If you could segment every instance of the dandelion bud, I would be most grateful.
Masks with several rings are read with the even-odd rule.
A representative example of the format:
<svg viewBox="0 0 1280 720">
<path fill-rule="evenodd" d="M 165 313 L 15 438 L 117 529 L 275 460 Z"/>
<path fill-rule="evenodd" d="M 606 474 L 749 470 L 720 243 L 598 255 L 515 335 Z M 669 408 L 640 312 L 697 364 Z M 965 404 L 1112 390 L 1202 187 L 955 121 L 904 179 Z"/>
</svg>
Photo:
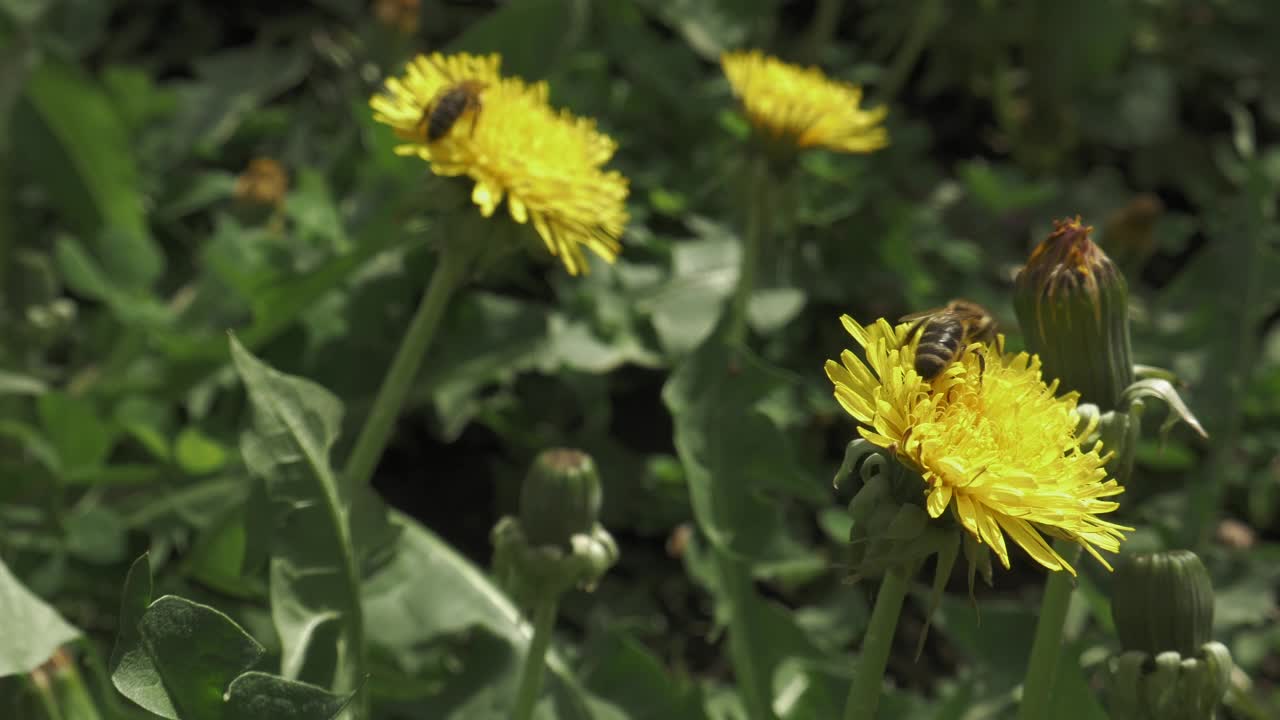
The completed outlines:
<svg viewBox="0 0 1280 720">
<path fill-rule="evenodd" d="M 1228 649 L 1219 642 L 1209 642 L 1202 646 L 1194 656 L 1185 656 L 1173 651 L 1162 652 L 1154 656 L 1138 651 L 1129 651 L 1112 657 L 1108 663 L 1107 692 L 1111 717 L 1133 720 L 1214 720 L 1216 708 L 1229 689 L 1233 663 Z"/>
<path fill-rule="evenodd" d="M 602 493 L 599 476 L 592 458 L 581 451 L 569 449 L 551 449 L 543 452 L 535 459 L 521 491 L 519 514 L 521 524 L 528 540 L 534 545 L 555 545 L 566 549 L 572 546 L 573 535 L 590 533 L 597 520 L 602 502 Z"/>
<path fill-rule="evenodd" d="M 1088 237 L 1092 229 L 1077 219 L 1056 221 L 1054 232 L 1034 249 L 1015 281 L 1015 309 L 1030 350 L 1040 356 L 1045 376 L 1059 379 L 1064 389 L 1078 391 L 1084 400 L 1098 405 L 1104 411 L 1115 409 L 1123 391 L 1134 381 L 1127 310 L 1127 283 L 1108 256 Z"/>
<path fill-rule="evenodd" d="M 289 180 L 286 171 L 278 161 L 267 157 L 258 157 L 251 160 L 248 166 L 236 179 L 233 194 L 238 199 L 251 204 L 267 206 L 277 206 L 282 203 L 289 189 Z"/>
<path fill-rule="evenodd" d="M 1184 549 L 1164 552 L 1132 555 L 1122 558 L 1115 571 L 1112 602 L 1112 613 L 1123 650 L 1140 651 L 1154 656 L 1165 651 L 1174 651 L 1188 657 L 1210 640 L 1214 613 L 1214 599 L 1212 585 L 1206 568 L 1195 553 Z"/>
</svg>

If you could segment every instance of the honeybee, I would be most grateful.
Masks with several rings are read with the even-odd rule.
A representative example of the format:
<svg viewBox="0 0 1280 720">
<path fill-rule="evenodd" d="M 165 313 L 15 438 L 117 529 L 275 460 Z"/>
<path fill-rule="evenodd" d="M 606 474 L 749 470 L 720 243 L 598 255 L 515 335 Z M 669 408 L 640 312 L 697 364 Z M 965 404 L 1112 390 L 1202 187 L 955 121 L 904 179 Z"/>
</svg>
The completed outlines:
<svg viewBox="0 0 1280 720">
<path fill-rule="evenodd" d="M 914 362 L 914 369 L 924 380 L 931 380 L 938 376 L 946 367 L 959 358 L 965 347 L 974 342 L 988 342 L 994 337 L 996 328 L 994 317 L 984 307 L 973 302 L 961 299 L 954 299 L 945 306 L 901 317 L 899 322 L 916 321 L 908 331 L 905 342 L 909 344 L 917 332 L 921 334 Z"/>
<path fill-rule="evenodd" d="M 418 125 L 419 132 L 424 132 L 427 142 L 434 142 L 444 137 L 467 111 L 472 112 L 470 132 L 474 132 L 475 126 L 482 104 L 480 95 L 487 84 L 474 80 L 467 80 L 442 89 L 425 108 Z"/>
</svg>

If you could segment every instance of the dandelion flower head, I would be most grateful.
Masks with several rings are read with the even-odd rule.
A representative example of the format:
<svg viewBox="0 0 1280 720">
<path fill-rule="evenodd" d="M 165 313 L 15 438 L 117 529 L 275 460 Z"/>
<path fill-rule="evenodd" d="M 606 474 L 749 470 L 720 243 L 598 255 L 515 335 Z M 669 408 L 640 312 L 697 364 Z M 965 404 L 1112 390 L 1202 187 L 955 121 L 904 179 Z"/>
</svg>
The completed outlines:
<svg viewBox="0 0 1280 720">
<path fill-rule="evenodd" d="M 1107 479 L 1100 442 L 1085 450 L 1080 441 L 1093 427 L 1080 431 L 1075 392 L 1055 398 L 1056 382 L 1044 384 L 1038 357 L 1025 353 L 1005 354 L 1002 337 L 988 345 L 974 344 L 932 381 L 925 380 L 913 369 L 918 336 L 908 342 L 909 323 L 892 326 L 882 318 L 866 328 L 845 315 L 842 324 L 864 351 L 865 362 L 847 349 L 839 362 L 828 360 L 825 367 L 841 406 L 860 423 L 859 434 L 873 444 L 889 450 L 923 477 L 926 509 L 931 517 L 939 518 L 949 507 L 960 526 L 993 551 L 1005 568 L 1011 567 L 1006 536 L 1049 570 L 1076 571 L 1048 542 L 1045 535 L 1078 543 L 1105 567 L 1112 568 L 1098 551 L 1118 552 L 1126 528 L 1099 517 L 1118 508 L 1118 503 L 1105 499 L 1124 492 L 1116 481 Z"/>
<path fill-rule="evenodd" d="M 550 108 L 546 83 L 528 84 L 519 79 L 500 76 L 500 56 L 444 55 L 419 56 L 408 64 L 405 76 L 388 78 L 383 92 L 370 99 L 376 121 L 390 125 L 405 144 L 396 147 L 397 154 L 417 156 L 430 163 L 433 173 L 443 176 L 466 176 L 475 182 L 471 199 L 485 217 L 491 217 L 504 198 L 512 220 L 533 226 L 551 254 L 560 258 L 572 275 L 589 271 L 583 247 L 612 263 L 621 248 L 619 241 L 628 219 L 625 203 L 629 181 L 619 173 L 602 169 L 617 149 L 613 140 L 596 129 L 594 121 Z M 478 90 L 478 105 L 464 110 L 444 135 L 430 142 L 426 137 L 427 115 L 433 111 L 442 93 L 458 87 L 463 82 Z"/>
<path fill-rule="evenodd" d="M 859 109 L 863 90 L 858 86 L 830 79 L 816 67 L 803 68 L 785 63 L 756 51 L 741 51 L 722 54 L 721 64 L 735 95 L 741 102 L 749 121 L 760 133 L 799 148 L 820 147 L 847 153 L 866 153 L 888 146 L 888 133 L 881 124 L 887 112 L 885 106 L 869 110 Z"/>
</svg>

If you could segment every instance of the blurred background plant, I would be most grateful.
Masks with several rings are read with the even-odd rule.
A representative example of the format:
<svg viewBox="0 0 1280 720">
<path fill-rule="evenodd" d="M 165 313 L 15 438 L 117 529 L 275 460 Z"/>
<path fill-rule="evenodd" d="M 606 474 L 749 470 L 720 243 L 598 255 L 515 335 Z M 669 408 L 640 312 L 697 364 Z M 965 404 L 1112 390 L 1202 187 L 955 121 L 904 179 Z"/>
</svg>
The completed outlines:
<svg viewBox="0 0 1280 720">
<path fill-rule="evenodd" d="M 218 627 L 267 659 L 252 667 L 308 679 L 316 670 L 281 662 L 296 636 L 280 637 L 258 514 L 263 490 L 239 448 L 253 405 L 229 361 L 226 330 L 266 364 L 324 387 L 345 406 L 331 460 L 345 458 L 434 263 L 426 247 L 457 195 L 430 180 L 423 162 L 394 156 L 395 137 L 372 119 L 367 99 L 417 51 L 501 52 L 504 72 L 550 83 L 552 104 L 594 119 L 620 146 L 612 165 L 630 178 L 630 222 L 617 263 L 574 278 L 537 252 L 455 296 L 376 473 L 373 493 L 351 500 L 350 524 L 368 648 L 366 692 L 376 718 L 503 716 L 529 637 L 514 606 L 485 578 L 493 522 L 516 511 L 524 471 L 545 447 L 578 447 L 594 456 L 604 485 L 602 515 L 622 554 L 592 595 L 563 595 L 540 710 L 552 717 L 742 717 L 744 687 L 780 718 L 837 718 L 868 615 L 870 583 L 847 584 L 848 497 L 829 485 L 854 430 L 832 399 L 820 365 L 848 345 L 837 317 L 895 317 L 964 296 L 988 306 L 1011 334 L 1013 273 L 1056 218 L 1080 214 L 1128 277 L 1134 362 L 1170 370 L 1212 440 L 1181 426 L 1141 444 L 1117 521 L 1136 527 L 1134 549 L 1194 548 L 1209 571 L 1217 597 L 1212 631 L 1238 666 L 1223 717 L 1280 716 L 1280 629 L 1275 622 L 1280 560 L 1280 241 L 1275 214 L 1280 166 L 1280 6 L 1265 0 L 1087 0 L 1077 3 L 677 0 L 471 2 L 327 0 L 284 4 L 0 0 L 0 609 L 4 609 L 0 717 L 60 717 L 143 717 L 112 688 L 110 650 L 125 617 L 120 597 L 133 560 L 148 551 L 156 598 L 172 593 L 225 613 Z M 730 358 L 712 336 L 737 284 L 741 251 L 740 145 L 750 132 L 718 63 L 723 51 L 756 48 L 865 87 L 864 107 L 884 106 L 891 145 L 870 155 L 805 152 L 774 209 L 745 312 L 755 352 Z M 928 610 L 924 582 L 909 595 L 889 661 L 882 717 L 1006 718 L 1030 648 L 1042 575 L 1022 556 L 978 593 L 982 627 L 959 571 L 940 602 L 918 661 L 914 652 Z M 1098 691 L 1113 632 L 1106 575 L 1084 565 L 1066 626 L 1053 717 L 1106 718 Z M 723 627 L 745 617 L 748 665 L 732 662 Z M 722 574 L 713 547 L 745 563 L 747 579 Z"/>
</svg>

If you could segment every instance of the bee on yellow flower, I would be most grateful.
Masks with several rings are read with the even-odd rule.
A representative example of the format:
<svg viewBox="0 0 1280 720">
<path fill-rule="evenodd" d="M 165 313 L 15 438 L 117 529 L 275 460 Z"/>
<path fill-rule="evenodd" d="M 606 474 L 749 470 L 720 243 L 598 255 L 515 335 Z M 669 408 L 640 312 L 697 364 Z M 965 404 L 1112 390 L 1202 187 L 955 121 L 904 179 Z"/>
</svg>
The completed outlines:
<svg viewBox="0 0 1280 720">
<path fill-rule="evenodd" d="M 572 275 L 589 270 L 583 247 L 612 263 L 621 248 L 619 241 L 628 220 L 626 205 L 628 181 L 620 172 L 603 169 L 616 151 L 616 142 L 596 128 L 594 121 L 550 108 L 546 82 L 529 84 L 518 78 L 502 77 L 499 55 L 475 56 L 464 53 L 446 56 L 438 53 L 413 59 L 402 76 L 386 79 L 384 91 L 370 99 L 376 121 L 389 125 L 405 143 L 395 148 L 398 154 L 423 158 L 440 177 L 467 176 L 474 182 L 471 198 L 484 217 L 491 217 L 505 199 L 510 217 L 519 224 L 531 224 L 552 255 L 559 257 Z"/>
<path fill-rule="evenodd" d="M 863 351 L 865 360 L 847 350 L 825 366 L 839 404 L 860 423 L 858 431 L 868 442 L 889 451 L 923 478 L 924 505 L 930 517 L 937 518 L 950 510 L 960 526 L 992 551 L 1006 569 L 1011 565 L 1006 537 L 1022 548 L 1037 562 L 1053 571 L 1077 572 L 1046 540 L 1046 535 L 1077 543 L 1110 570 L 1099 550 L 1117 553 L 1125 532 L 1133 529 L 1100 518 L 1118 508 L 1118 503 L 1106 499 L 1124 492 L 1116 480 L 1108 479 L 1100 442 L 1087 449 L 1080 444 L 1093 428 L 1081 426 L 1075 392 L 1056 397 L 1057 381 L 1046 384 L 1041 377 L 1039 357 L 1025 353 L 1005 354 L 1002 335 L 957 357 L 929 381 L 914 368 L 919 336 L 911 337 L 909 322 L 895 326 L 882 319 L 865 327 L 845 315 L 841 321 Z"/>
</svg>

